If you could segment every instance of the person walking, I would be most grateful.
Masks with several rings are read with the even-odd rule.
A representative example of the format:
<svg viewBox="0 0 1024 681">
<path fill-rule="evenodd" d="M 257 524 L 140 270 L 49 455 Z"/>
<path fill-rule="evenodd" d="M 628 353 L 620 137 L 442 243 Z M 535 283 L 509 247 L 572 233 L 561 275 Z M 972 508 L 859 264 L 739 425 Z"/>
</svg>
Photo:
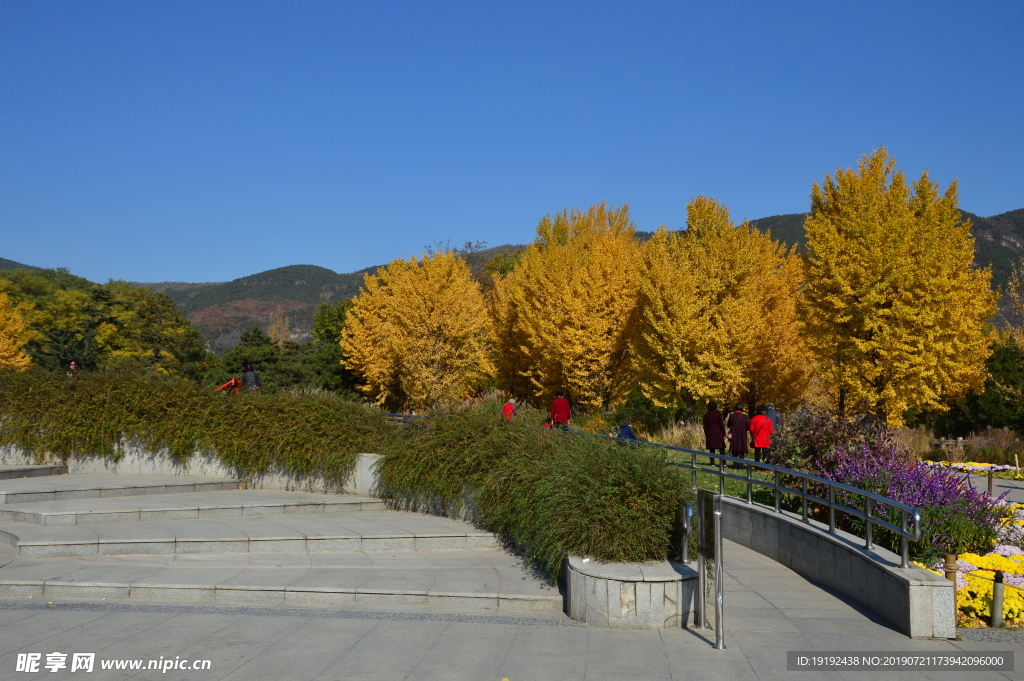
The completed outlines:
<svg viewBox="0 0 1024 681">
<path fill-rule="evenodd" d="M 550 416 L 553 427 L 567 431 L 571 419 L 571 409 L 569 401 L 564 396 L 560 390 L 552 401 L 550 411 Z"/>
<path fill-rule="evenodd" d="M 768 449 L 771 447 L 771 438 L 775 431 L 774 426 L 770 418 L 766 415 L 767 407 L 762 406 L 757 409 L 757 413 L 750 422 L 749 427 L 749 431 L 752 437 L 752 442 L 754 450 L 754 458 L 757 463 L 767 462 Z"/>
<path fill-rule="evenodd" d="M 618 440 L 636 441 L 637 439 L 631 425 L 630 421 L 626 420 L 619 428 L 616 436 Z"/>
<path fill-rule="evenodd" d="M 733 457 L 745 459 L 748 449 L 748 442 L 747 435 L 750 421 L 748 417 L 743 411 L 743 405 L 737 404 L 732 412 L 729 416 L 726 422 L 729 430 L 730 448 L 730 453 Z M 735 464 L 731 467 L 740 468 L 742 464 Z"/>
<path fill-rule="evenodd" d="M 765 406 L 765 416 L 772 422 L 773 428 L 773 434 L 776 434 L 780 432 L 782 428 L 782 416 L 780 412 L 774 408 L 773 403 L 767 403 Z"/>
<path fill-rule="evenodd" d="M 514 399 L 509 399 L 503 407 L 501 411 L 504 421 L 512 421 L 517 414 L 516 404 Z"/>
<path fill-rule="evenodd" d="M 252 364 L 248 362 L 244 366 L 242 380 L 241 379 L 242 386 L 248 393 L 261 394 L 261 380 L 259 375 L 254 369 Z"/>
<path fill-rule="evenodd" d="M 707 406 L 707 410 L 703 417 L 703 426 L 706 442 L 706 450 L 710 453 L 717 453 L 721 456 L 725 456 L 725 446 L 726 426 L 723 415 L 718 409 L 718 404 L 714 401 L 710 401 Z M 716 460 L 713 456 L 709 458 L 711 466 L 716 463 Z"/>
</svg>

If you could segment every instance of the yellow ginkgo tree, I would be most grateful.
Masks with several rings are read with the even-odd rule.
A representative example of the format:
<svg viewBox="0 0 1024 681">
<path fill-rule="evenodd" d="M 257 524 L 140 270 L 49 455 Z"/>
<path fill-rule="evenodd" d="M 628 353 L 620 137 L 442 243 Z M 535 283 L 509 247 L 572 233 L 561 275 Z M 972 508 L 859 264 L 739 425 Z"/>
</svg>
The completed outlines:
<svg viewBox="0 0 1024 681">
<path fill-rule="evenodd" d="M 466 263 L 449 250 L 425 256 L 421 259 L 396 260 L 364 279 L 364 286 L 348 311 L 340 342 L 345 356 L 344 364 L 361 378 L 363 392 L 376 403 L 393 408 L 415 407 L 420 408 L 455 402 L 465 397 L 469 387 L 485 380 L 492 372 L 489 349 L 490 323 L 479 284 L 472 280 Z"/>
<path fill-rule="evenodd" d="M 925 171 L 916 183 L 910 184 L 883 147 L 860 160 L 857 169 L 838 170 L 813 187 L 810 217 L 806 220 L 807 266 L 802 309 L 807 339 L 816 355 L 823 382 L 839 411 L 876 413 L 887 417 L 891 425 L 899 425 L 907 408 L 941 409 L 950 401 L 984 384 L 986 359 L 990 352 L 985 321 L 994 313 L 998 296 L 990 288 L 990 268 L 973 268 L 974 244 L 969 222 L 963 219 L 958 207 L 956 181 L 942 194 Z"/>
<path fill-rule="evenodd" d="M 634 363 L 643 393 L 662 406 L 707 399 L 743 402 L 751 407 L 770 401 L 781 407 L 793 407 L 801 401 L 812 371 L 809 351 L 799 332 L 796 307 L 799 293 L 801 270 L 797 256 L 747 223 L 734 224 L 725 206 L 709 197 L 698 197 L 689 202 L 686 231 L 670 233 L 662 229 L 643 246 L 634 348 Z"/>
<path fill-rule="evenodd" d="M 545 401 L 561 390 L 567 391 L 575 402 L 586 408 L 607 410 L 622 402 L 632 383 L 630 339 L 638 284 L 639 247 L 626 205 L 613 209 L 601 203 L 584 210 L 566 210 L 539 222 L 536 241 L 523 251 L 511 272 L 498 280 L 491 299 L 496 331 L 497 375 L 499 386 L 515 394 Z"/>
<path fill-rule="evenodd" d="M 20 310 L 13 306 L 8 296 L 0 292 L 0 369 L 8 368 L 25 369 L 31 365 L 31 359 L 23 350 L 24 344 L 30 340 L 29 330 Z"/>
</svg>

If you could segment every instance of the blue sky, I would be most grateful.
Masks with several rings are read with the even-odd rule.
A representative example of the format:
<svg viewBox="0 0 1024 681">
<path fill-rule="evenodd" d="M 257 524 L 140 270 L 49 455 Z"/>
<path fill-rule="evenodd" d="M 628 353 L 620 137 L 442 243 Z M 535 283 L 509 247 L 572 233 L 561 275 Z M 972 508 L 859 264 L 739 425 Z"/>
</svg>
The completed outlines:
<svg viewBox="0 0 1024 681">
<path fill-rule="evenodd" d="M 1024 207 L 1024 2 L 579 2 L 236 3 L 224 2 L 4 2 L 0 3 L 0 257 L 46 267 L 62 266 L 91 279 L 221 281 L 288 264 L 314 264 L 345 272 L 415 254 L 435 240 L 527 243 L 539 218 L 567 206 L 628 203 L 639 229 L 683 226 L 687 200 L 701 194 L 717 197 L 740 219 L 806 211 L 812 182 L 884 144 L 910 176 L 927 169 L 944 185 L 959 177 L 962 208 L 985 216 Z"/>
</svg>

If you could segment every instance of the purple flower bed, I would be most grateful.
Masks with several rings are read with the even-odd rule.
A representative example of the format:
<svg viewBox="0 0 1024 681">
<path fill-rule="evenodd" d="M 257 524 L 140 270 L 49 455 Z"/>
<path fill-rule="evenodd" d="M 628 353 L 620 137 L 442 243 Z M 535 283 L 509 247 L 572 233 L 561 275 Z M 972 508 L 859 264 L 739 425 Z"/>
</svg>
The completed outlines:
<svg viewBox="0 0 1024 681">
<path fill-rule="evenodd" d="M 897 445 L 876 419 L 846 417 L 833 413 L 801 410 L 791 416 L 776 443 L 773 462 L 866 490 L 895 500 L 918 509 L 922 516 L 922 540 L 910 544 L 912 558 L 929 565 L 946 553 L 974 552 L 984 555 L 999 541 L 1010 545 L 1018 540 L 1006 536 L 1005 520 L 1010 510 L 998 499 L 992 499 L 972 488 L 964 471 L 922 462 Z M 900 545 L 899 536 L 879 527 L 872 536 L 877 543 L 898 553 Z M 844 514 L 837 514 L 837 525 L 863 537 L 864 521 Z M 900 527 L 900 514 L 896 509 L 875 506 L 872 514 Z M 851 508 L 864 508 L 863 496 L 837 493 L 837 500 Z M 818 489 L 816 495 L 826 497 L 828 490 Z"/>
<path fill-rule="evenodd" d="M 816 462 L 822 477 L 858 487 L 919 509 L 922 515 L 922 539 L 912 545 L 911 551 L 917 559 L 935 559 L 945 553 L 988 552 L 998 538 L 1001 522 L 1007 512 L 1000 498 L 994 499 L 973 489 L 965 476 L 954 469 L 933 466 L 906 458 L 892 443 L 880 443 L 873 447 L 865 444 L 850 452 L 839 449 Z M 899 527 L 900 513 L 895 509 L 879 505 L 872 510 L 876 515 Z M 877 542 L 898 551 L 899 539 L 893 534 L 880 529 Z M 844 504 L 856 507 L 862 506 L 863 499 L 856 495 L 840 493 L 839 497 Z M 853 517 L 843 517 L 840 523 L 857 532 L 862 531 L 863 522 Z"/>
</svg>

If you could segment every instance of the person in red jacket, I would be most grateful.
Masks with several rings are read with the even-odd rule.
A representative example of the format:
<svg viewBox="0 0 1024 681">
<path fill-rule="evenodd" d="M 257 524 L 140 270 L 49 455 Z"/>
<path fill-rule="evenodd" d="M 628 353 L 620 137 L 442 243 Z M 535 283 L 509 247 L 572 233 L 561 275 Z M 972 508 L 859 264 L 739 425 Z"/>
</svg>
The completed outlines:
<svg viewBox="0 0 1024 681">
<path fill-rule="evenodd" d="M 504 421 L 512 421 L 517 413 L 516 405 L 514 399 L 509 399 L 507 403 L 503 407 L 501 411 Z"/>
<path fill-rule="evenodd" d="M 555 397 L 552 401 L 550 411 L 550 416 L 553 426 L 566 431 L 571 419 L 571 409 L 569 401 L 564 397 L 562 392 L 557 392 Z"/>
<path fill-rule="evenodd" d="M 749 431 L 752 437 L 755 461 L 759 463 L 767 459 L 768 448 L 771 447 L 771 439 L 774 434 L 774 426 L 771 419 L 765 414 L 766 408 L 762 406 L 757 408 L 757 413 L 750 422 L 749 427 Z"/>
</svg>

